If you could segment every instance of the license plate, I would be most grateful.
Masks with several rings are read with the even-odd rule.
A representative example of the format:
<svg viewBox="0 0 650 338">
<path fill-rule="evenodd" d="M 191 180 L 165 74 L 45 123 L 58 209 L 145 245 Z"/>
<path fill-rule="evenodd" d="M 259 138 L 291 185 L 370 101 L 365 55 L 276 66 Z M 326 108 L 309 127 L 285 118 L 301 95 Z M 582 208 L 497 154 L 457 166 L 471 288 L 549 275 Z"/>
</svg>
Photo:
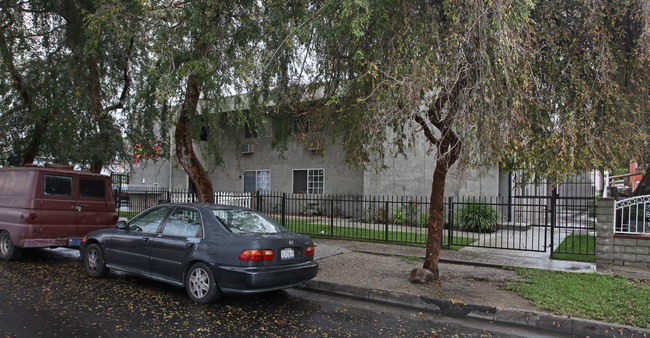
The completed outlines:
<svg viewBox="0 0 650 338">
<path fill-rule="evenodd" d="M 284 248 L 286 249 L 282 249 L 280 253 L 281 253 L 281 259 L 283 260 L 294 259 L 294 249 L 292 248 Z"/>
<path fill-rule="evenodd" d="M 69 241 L 68 246 L 73 247 L 79 247 L 81 243 L 82 239 L 80 238 L 70 238 Z"/>
</svg>

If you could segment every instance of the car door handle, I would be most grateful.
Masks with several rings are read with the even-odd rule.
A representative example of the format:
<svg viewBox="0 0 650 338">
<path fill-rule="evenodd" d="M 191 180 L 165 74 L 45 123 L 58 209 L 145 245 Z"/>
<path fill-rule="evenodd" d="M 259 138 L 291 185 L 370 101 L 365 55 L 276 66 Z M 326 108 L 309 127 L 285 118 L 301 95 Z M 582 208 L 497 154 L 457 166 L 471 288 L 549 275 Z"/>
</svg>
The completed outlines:
<svg viewBox="0 0 650 338">
<path fill-rule="evenodd" d="M 147 242 L 148 242 L 149 238 L 142 238 L 142 241 Z"/>
<path fill-rule="evenodd" d="M 192 248 L 194 244 L 192 243 L 186 243 L 185 246 L 187 248 Z"/>
</svg>

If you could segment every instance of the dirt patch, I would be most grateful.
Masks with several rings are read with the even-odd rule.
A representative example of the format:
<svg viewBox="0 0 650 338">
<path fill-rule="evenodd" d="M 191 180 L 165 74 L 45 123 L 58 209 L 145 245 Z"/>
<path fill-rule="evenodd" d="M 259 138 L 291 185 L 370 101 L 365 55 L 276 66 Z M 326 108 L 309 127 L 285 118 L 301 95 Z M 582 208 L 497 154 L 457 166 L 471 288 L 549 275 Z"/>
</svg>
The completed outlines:
<svg viewBox="0 0 650 338">
<path fill-rule="evenodd" d="M 517 276 L 514 271 L 494 268 L 442 263 L 439 265 L 441 280 L 429 285 L 419 285 L 411 283 L 408 279 L 411 270 L 422 266 L 422 261 L 396 256 L 391 256 L 354 252 L 318 259 L 320 267 L 317 279 L 366 287 L 394 291 L 465 302 L 465 303 L 540 311 L 525 299 L 513 292 L 500 289 L 504 284 L 517 280 Z"/>
</svg>

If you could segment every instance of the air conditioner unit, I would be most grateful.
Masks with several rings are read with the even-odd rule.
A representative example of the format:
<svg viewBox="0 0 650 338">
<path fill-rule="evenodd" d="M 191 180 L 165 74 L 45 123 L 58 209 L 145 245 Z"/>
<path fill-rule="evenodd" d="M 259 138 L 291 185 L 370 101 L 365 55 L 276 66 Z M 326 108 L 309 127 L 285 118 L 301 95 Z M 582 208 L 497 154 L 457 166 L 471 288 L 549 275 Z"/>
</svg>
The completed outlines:
<svg viewBox="0 0 650 338">
<path fill-rule="evenodd" d="M 240 152 L 243 154 L 249 154 L 254 152 L 254 145 L 252 144 L 244 144 L 240 145 Z"/>
<path fill-rule="evenodd" d="M 308 150 L 313 151 L 318 151 L 323 149 L 322 141 L 318 140 L 319 139 L 314 139 L 308 142 Z"/>
</svg>

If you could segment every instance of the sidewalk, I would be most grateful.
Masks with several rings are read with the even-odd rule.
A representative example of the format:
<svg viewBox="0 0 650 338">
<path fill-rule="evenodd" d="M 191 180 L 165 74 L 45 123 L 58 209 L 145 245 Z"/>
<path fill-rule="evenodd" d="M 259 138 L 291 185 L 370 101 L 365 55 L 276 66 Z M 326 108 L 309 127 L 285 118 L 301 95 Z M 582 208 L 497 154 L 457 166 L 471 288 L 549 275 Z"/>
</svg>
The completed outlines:
<svg viewBox="0 0 650 338">
<path fill-rule="evenodd" d="M 305 285 L 306 289 L 409 307 L 419 311 L 427 311 L 456 316 L 476 318 L 539 328 L 572 335 L 593 337 L 600 336 L 650 336 L 650 330 L 583 319 L 554 315 L 534 307 L 526 300 L 511 292 L 502 290 L 500 286 L 517 278 L 515 272 L 501 267 L 514 266 L 575 272 L 595 272 L 610 274 L 621 274 L 635 278 L 650 279 L 650 270 L 642 269 L 599 267 L 592 263 L 549 260 L 547 253 L 540 253 L 467 247 L 459 251 L 442 250 L 439 264 L 441 281 L 432 286 L 411 284 L 408 280 L 410 270 L 423 264 L 416 258 L 424 258 L 425 248 L 351 241 L 314 239 L 316 247 L 316 259 L 320 264 L 319 275 Z"/>
</svg>

